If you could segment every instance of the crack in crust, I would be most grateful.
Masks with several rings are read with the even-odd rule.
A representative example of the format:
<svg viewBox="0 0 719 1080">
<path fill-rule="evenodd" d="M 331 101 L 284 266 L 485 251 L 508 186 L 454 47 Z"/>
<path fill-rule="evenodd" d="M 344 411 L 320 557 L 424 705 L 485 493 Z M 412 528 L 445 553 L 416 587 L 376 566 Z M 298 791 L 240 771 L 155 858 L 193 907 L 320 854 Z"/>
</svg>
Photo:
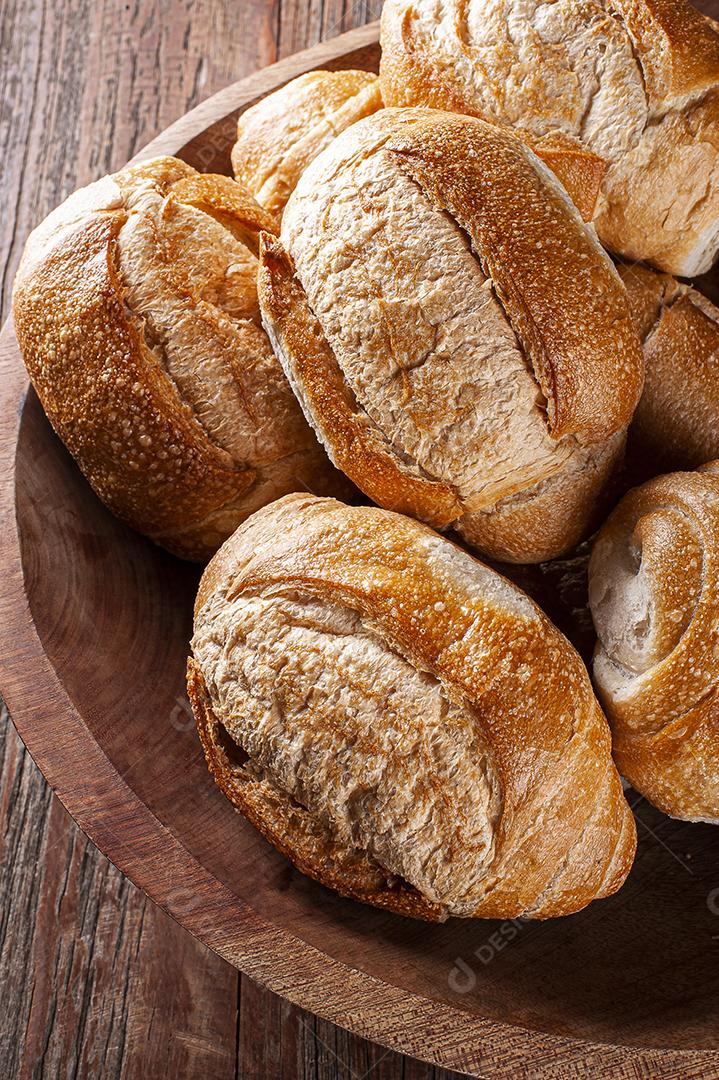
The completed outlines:
<svg viewBox="0 0 719 1080">
<path fill-rule="evenodd" d="M 472 241 L 472 247 L 494 288 L 507 318 L 529 361 L 548 406 L 549 431 L 555 439 L 571 434 L 590 444 L 608 438 L 626 425 L 640 394 L 642 367 L 634 346 L 628 306 L 623 302 L 612 265 L 592 236 L 582 228 L 569 199 L 552 177 L 513 137 L 485 128 L 490 137 L 480 141 L 476 121 L 458 122 L 446 125 L 431 121 L 414 125 L 411 134 L 399 132 L 387 146 L 435 205 L 447 210 Z M 594 394 L 607 360 L 599 352 L 606 351 L 615 363 L 611 402 L 603 386 L 596 400 Z M 557 292 L 576 319 L 557 318 L 554 301 Z M 601 327 L 601 344 L 591 336 L 595 328 Z M 557 239 L 561 239 L 564 250 L 558 258 Z M 478 142 L 482 142 L 482 157 L 475 156 Z M 511 198 L 507 200 L 506 189 L 511 185 Z M 517 221 L 517 206 L 523 209 Z"/>
</svg>

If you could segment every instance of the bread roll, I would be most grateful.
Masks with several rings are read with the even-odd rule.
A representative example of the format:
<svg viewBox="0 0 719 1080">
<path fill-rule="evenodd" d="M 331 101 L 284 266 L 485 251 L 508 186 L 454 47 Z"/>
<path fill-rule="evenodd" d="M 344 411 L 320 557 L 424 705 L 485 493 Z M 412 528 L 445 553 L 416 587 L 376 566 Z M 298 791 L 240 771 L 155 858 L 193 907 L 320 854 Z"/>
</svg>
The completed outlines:
<svg viewBox="0 0 719 1080">
<path fill-rule="evenodd" d="M 257 231 L 273 229 L 273 219 L 226 176 L 202 176 L 178 159 L 158 158 L 109 176 L 73 194 L 30 235 L 14 284 L 14 320 L 23 358 L 50 421 L 100 497 L 118 516 L 175 553 L 192 558 L 208 557 L 249 513 L 281 494 L 302 489 L 339 493 L 344 487 L 302 417 L 260 324 L 256 287 Z"/>
<path fill-rule="evenodd" d="M 281 212 L 304 169 L 333 138 L 348 126 L 382 107 L 378 77 L 372 73 L 354 70 L 332 72 L 319 70 L 300 76 L 265 98 L 242 114 L 238 119 L 237 140 L 232 151 L 232 164 L 236 179 L 252 194 L 260 205 L 272 211 Z"/>
<path fill-rule="evenodd" d="M 573 912 L 621 887 L 636 850 L 634 823 L 611 759 L 609 731 L 577 653 L 522 591 L 425 526 L 389 511 L 292 494 L 257 513 L 229 539 L 204 572 L 196 603 L 188 688 L 210 769 L 226 796 L 300 870 L 342 894 L 404 914 L 435 920 L 459 916 L 548 918 Z"/>
<path fill-rule="evenodd" d="M 590 606 L 599 640 L 594 662 L 595 681 L 613 730 L 614 756 L 620 770 L 634 786 L 656 806 L 673 817 L 719 823 L 719 461 L 705 471 L 678 473 L 656 478 L 626 495 L 600 531 L 592 553 L 589 571 Z"/>
<path fill-rule="evenodd" d="M 539 136 L 558 131 L 604 159 L 608 165 L 595 223 L 604 245 L 628 258 L 648 260 L 670 273 L 691 276 L 709 269 L 719 249 L 719 34 L 686 0 L 554 0 L 468 0 L 386 0 L 382 16 L 381 86 L 385 104 L 393 106 L 423 105 L 465 112 L 496 123 L 517 125 Z"/>
<path fill-rule="evenodd" d="M 628 466 L 633 478 L 642 479 L 668 471 L 694 468 L 707 461 L 719 458 L 719 310 L 695 288 L 639 265 L 630 266 L 619 264 L 618 269 L 627 289 L 632 310 L 644 347 L 646 374 L 644 391 L 630 428 L 628 448 Z"/>
<path fill-rule="evenodd" d="M 297 396 L 333 460 L 376 503 L 420 518 L 437 528 L 455 527 L 473 545 L 496 558 L 534 561 L 559 554 L 586 532 L 642 389 L 643 359 L 623 288 L 613 266 L 551 172 L 516 137 L 475 119 L 424 109 L 384 110 L 344 131 L 304 173 L 284 212 L 281 239 L 263 237 L 259 289 L 264 324 Z"/>
</svg>

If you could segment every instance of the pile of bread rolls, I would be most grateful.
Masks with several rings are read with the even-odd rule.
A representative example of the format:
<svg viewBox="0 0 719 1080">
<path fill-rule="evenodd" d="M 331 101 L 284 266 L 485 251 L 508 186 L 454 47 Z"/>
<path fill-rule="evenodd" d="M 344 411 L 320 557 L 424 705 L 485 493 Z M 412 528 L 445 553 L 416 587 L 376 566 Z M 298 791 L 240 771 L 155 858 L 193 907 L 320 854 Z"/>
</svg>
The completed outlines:
<svg viewBox="0 0 719 1080">
<path fill-rule="evenodd" d="M 709 270 L 719 253 L 719 33 L 684 0 L 468 0 L 385 0 L 380 73 L 312 71 L 242 113 L 231 158 L 235 177 L 203 175 L 172 157 L 142 162 L 75 193 L 31 234 L 15 283 L 13 316 L 24 360 L 48 417 L 101 499 L 118 516 L 177 555 L 209 562 L 199 587 L 187 684 L 208 766 L 226 797 L 300 870 L 344 895 L 414 917 L 552 917 L 571 913 L 621 887 L 632 865 L 637 835 L 619 774 L 662 810 L 687 821 L 719 821 L 719 310 L 687 278 Z M 589 568 L 589 601 L 598 639 L 592 681 L 579 655 L 531 599 L 483 560 L 533 564 L 565 554 L 597 530 Z"/>
</svg>

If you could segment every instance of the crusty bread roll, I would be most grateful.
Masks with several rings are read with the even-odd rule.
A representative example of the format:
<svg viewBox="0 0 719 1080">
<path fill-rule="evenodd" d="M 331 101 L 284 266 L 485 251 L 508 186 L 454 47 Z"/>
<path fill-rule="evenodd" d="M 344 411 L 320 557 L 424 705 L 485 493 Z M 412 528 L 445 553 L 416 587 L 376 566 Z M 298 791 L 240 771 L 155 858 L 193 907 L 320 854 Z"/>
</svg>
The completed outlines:
<svg viewBox="0 0 719 1080">
<path fill-rule="evenodd" d="M 614 753 L 619 769 L 636 788 L 661 810 L 677 818 L 719 823 L 719 461 L 701 471 L 677 473 L 657 478 L 627 494 L 601 529 L 590 559 L 589 580 L 590 605 L 599 641 L 594 662 L 595 681 L 613 729 Z"/>
<path fill-rule="evenodd" d="M 570 913 L 618 889 L 629 871 L 635 848 L 635 826 L 611 758 L 609 731 L 578 654 L 522 591 L 454 545 L 411 519 L 372 507 L 349 507 L 333 500 L 292 494 L 257 513 L 229 539 L 202 575 L 196 606 L 188 688 L 210 769 L 222 790 L 252 823 L 303 872 L 345 895 L 405 914 L 433 920 L 462 916 L 546 918 Z"/>
<path fill-rule="evenodd" d="M 643 384 L 643 358 L 623 287 L 613 266 L 551 172 L 516 137 L 476 119 L 424 109 L 384 109 L 340 135 L 304 173 L 284 212 L 281 239 L 262 237 L 259 292 L 264 324 L 297 396 L 333 460 L 375 503 L 416 516 L 439 528 L 455 527 L 472 545 L 496 558 L 528 562 L 548 558 L 572 546 L 591 525 L 595 505 L 618 455 Z"/>
<path fill-rule="evenodd" d="M 645 479 L 663 472 L 694 468 L 705 462 L 719 458 L 719 309 L 695 288 L 642 266 L 619 264 L 618 269 L 627 289 L 631 308 L 644 346 L 646 374 L 644 391 L 630 428 L 627 454 L 629 471 L 634 479 Z"/>
<path fill-rule="evenodd" d="M 359 70 L 329 71 L 317 70 L 300 76 L 265 98 L 242 114 L 238 119 L 237 140 L 232 151 L 232 163 L 235 177 L 255 198 L 260 205 L 274 212 L 282 211 L 301 174 L 307 166 L 334 137 L 356 121 L 377 111 L 382 105 L 378 78 L 375 74 Z"/>
<path fill-rule="evenodd" d="M 670 272 L 690 277 L 709 269 L 719 249 L 719 34 L 686 0 L 555 0 L 468 0 L 386 0 L 382 14 L 380 78 L 385 105 L 425 105 L 465 112 L 497 123 L 516 125 L 539 135 L 559 131 L 605 159 L 608 165 L 595 223 L 604 245 L 628 258 L 648 260 Z"/>
<path fill-rule="evenodd" d="M 23 358 L 48 417 L 102 500 L 120 517 L 173 552 L 192 558 L 208 557 L 248 514 L 284 492 L 306 489 L 339 494 L 344 487 L 303 418 L 260 324 L 256 285 L 257 231 L 273 229 L 273 220 L 229 177 L 200 175 L 178 159 L 159 158 L 111 175 L 73 194 L 30 235 L 14 285 L 14 320 Z"/>
</svg>

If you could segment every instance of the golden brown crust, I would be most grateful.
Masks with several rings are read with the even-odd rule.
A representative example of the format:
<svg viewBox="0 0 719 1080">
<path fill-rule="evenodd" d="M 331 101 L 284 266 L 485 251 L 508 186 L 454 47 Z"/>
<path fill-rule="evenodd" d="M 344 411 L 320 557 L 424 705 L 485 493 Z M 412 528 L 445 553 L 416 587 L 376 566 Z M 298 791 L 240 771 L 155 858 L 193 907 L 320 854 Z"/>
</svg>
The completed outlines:
<svg viewBox="0 0 719 1080">
<path fill-rule="evenodd" d="M 383 100 L 388 107 L 424 106 L 477 116 L 479 115 L 472 102 L 456 83 L 441 76 L 432 53 L 417 30 L 417 19 L 411 4 L 386 2 L 383 6 L 380 41 L 381 45 L 380 80 Z"/>
<path fill-rule="evenodd" d="M 641 58 L 642 70 L 650 100 L 655 107 L 665 104 L 673 104 L 690 95 L 697 95 L 716 86 L 719 73 L 719 36 L 716 31 L 716 24 L 709 20 L 690 3 L 683 0 L 614 0 L 614 7 L 620 13 L 631 36 L 634 47 Z"/>
<path fill-rule="evenodd" d="M 627 290 L 634 318 L 644 346 L 646 374 L 644 391 L 630 428 L 627 457 L 632 476 L 641 479 L 666 471 L 693 468 L 719 455 L 719 310 L 695 289 L 671 277 L 638 265 L 630 266 L 621 264 L 618 268 Z"/>
<path fill-rule="evenodd" d="M 382 107 L 378 77 L 372 73 L 358 70 L 332 71 L 318 70 L 300 76 L 247 110 L 239 117 L 236 142 L 232 151 L 232 163 L 236 179 L 267 209 L 281 212 L 304 169 L 340 131 Z"/>
<path fill-rule="evenodd" d="M 176 553 L 189 558 L 207 558 L 244 516 L 278 493 L 303 486 L 300 477 L 308 472 L 321 489 L 335 474 L 305 424 L 259 325 L 254 275 L 234 278 L 228 267 L 237 256 L 234 248 L 222 256 L 222 232 L 211 257 L 227 261 L 227 273 L 218 276 L 221 299 L 207 298 L 195 281 L 183 276 L 195 255 L 187 249 L 209 214 L 229 230 L 226 235 L 242 244 L 261 228 L 272 228 L 273 219 L 226 177 L 201 176 L 179 160 L 162 158 L 130 167 L 75 194 L 43 222 L 29 239 L 15 283 L 13 301 L 15 325 L 24 361 L 50 421 L 101 499 L 119 517 Z M 251 428 L 254 403 L 270 392 L 282 416 L 281 439 L 269 438 L 249 459 L 234 457 L 206 423 L 206 416 L 187 397 L 188 381 L 195 379 L 194 399 L 206 403 L 207 395 L 194 376 L 206 350 L 215 352 L 232 376 L 235 395 L 245 394 L 247 416 L 238 417 L 236 425 Z M 177 313 L 183 371 L 169 371 L 166 345 L 150 327 L 149 312 L 163 303 Z M 132 308 L 129 283 L 120 262 L 128 251 L 124 231 L 132 213 L 150 240 L 130 265 L 147 305 L 141 312 Z M 154 199 L 167 233 L 137 201 Z M 253 369 L 269 373 L 261 388 Z M 187 207 L 203 211 L 188 223 Z M 225 302 L 236 305 L 228 314 L 221 305 Z"/>
<path fill-rule="evenodd" d="M 427 528 L 401 516 L 370 507 L 350 508 L 332 501 L 290 495 L 255 515 L 232 536 L 206 569 L 197 597 L 193 648 L 216 713 L 224 707 L 222 686 L 238 685 L 230 640 L 223 637 L 222 622 L 229 605 L 244 599 L 302 596 L 355 613 L 374 636 L 426 678 L 439 680 L 447 700 L 469 710 L 501 784 L 501 809 L 480 896 L 470 914 L 485 917 L 551 917 L 579 909 L 592 899 L 617 890 L 631 866 L 635 843 L 633 821 L 609 756 L 609 735 L 579 656 L 523 593 Z M 357 742 L 349 730 L 354 757 L 342 751 L 335 787 L 369 775 L 362 757 L 368 736 Z M 304 706 L 293 746 L 320 745 L 310 739 L 315 721 L 312 704 Z M 254 720 L 232 711 L 233 730 L 248 724 L 251 738 Z M 466 807 L 445 802 L 445 813 L 462 821 Z M 324 881 L 322 861 L 309 871 Z M 322 691 L 318 686 L 315 706 L 320 720 Z M 232 617 L 232 641 L 243 627 Z M 352 891 L 339 877 L 331 887 Z M 425 723 L 425 716 L 415 714 L 414 727 Z M 327 675 L 347 679 L 342 669 Z M 292 843 L 283 849 L 295 861 Z M 219 668 L 208 656 L 222 656 Z M 258 710 L 270 707 L 258 699 Z M 279 710 L 291 708 L 286 698 Z"/>
<path fill-rule="evenodd" d="M 599 639 L 594 663 L 595 681 L 612 726 L 615 759 L 621 771 L 638 791 L 666 813 L 687 820 L 719 821 L 719 481 L 716 462 L 698 473 L 676 473 L 654 479 L 627 494 L 599 532 L 590 563 L 590 603 Z"/>
<path fill-rule="evenodd" d="M 499 502 L 488 512 L 478 512 L 463 516 L 454 526 L 465 542 L 493 559 L 511 563 L 545 562 L 571 551 L 599 526 L 615 498 L 619 469 L 624 457 L 626 434 L 621 432 L 599 448 L 590 448 L 573 462 L 571 467 L 523 492 Z"/>
<path fill-rule="evenodd" d="M 510 322 L 530 361 L 548 404 L 549 431 L 556 438 L 572 434 L 589 443 L 603 441 L 627 425 L 638 402 L 644 376 L 641 353 L 624 293 L 609 260 L 602 257 L 596 241 L 579 225 L 563 192 L 546 182 L 518 140 L 499 129 L 470 118 L 435 113 L 424 122 L 417 122 L 408 134 L 398 133 L 387 145 L 418 185 L 455 219 L 470 236 L 478 258 L 487 269 Z M 607 378 L 607 365 L 612 365 L 612 379 Z"/>
<path fill-rule="evenodd" d="M 301 806 L 276 787 L 267 777 L 232 761 L 222 741 L 222 726 L 214 713 L 200 668 L 190 657 L 187 666 L 188 694 L 197 723 L 197 728 L 209 770 L 219 788 L 237 810 L 284 856 L 304 874 L 343 896 L 406 916 L 433 922 L 445 921 L 446 915 L 440 906 L 430 903 L 408 884 L 387 874 L 363 852 L 346 850 L 335 843 L 330 833 Z"/>
<path fill-rule="evenodd" d="M 98 214 L 69 223 L 37 263 L 16 279 L 14 298 L 15 327 L 25 363 L 50 420 L 102 500 L 119 516 L 144 532 L 160 531 L 201 518 L 249 488 L 254 473 L 234 468 L 230 458 L 209 441 L 168 380 L 145 376 L 151 360 L 123 305 L 114 258 L 116 238 L 123 220 L 119 213 Z M 150 472 L 148 467 L 159 447 L 168 448 L 161 465 Z M 128 417 L 133 419 L 128 435 Z"/>
</svg>

